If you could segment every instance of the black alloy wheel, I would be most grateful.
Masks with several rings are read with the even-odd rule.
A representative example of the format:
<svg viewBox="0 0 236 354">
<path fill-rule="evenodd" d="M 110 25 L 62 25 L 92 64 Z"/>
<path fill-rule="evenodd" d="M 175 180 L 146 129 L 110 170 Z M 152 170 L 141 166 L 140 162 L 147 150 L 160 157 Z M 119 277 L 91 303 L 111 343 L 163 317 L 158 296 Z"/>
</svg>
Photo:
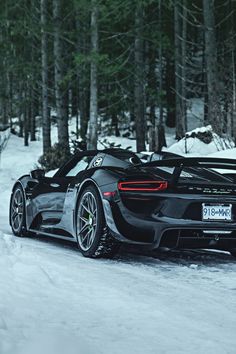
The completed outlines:
<svg viewBox="0 0 236 354">
<path fill-rule="evenodd" d="M 119 248 L 119 245 L 115 239 L 111 236 L 109 231 L 106 225 L 103 208 L 102 202 L 98 191 L 94 186 L 89 186 L 83 191 L 78 203 L 77 214 L 77 238 L 78 246 L 81 252 L 85 257 L 98 258 L 105 257 L 110 258 L 114 256 L 117 252 Z"/>
<path fill-rule="evenodd" d="M 25 236 L 26 234 L 26 226 L 25 205 L 25 200 L 23 191 L 21 186 L 18 186 L 14 189 L 13 194 L 11 199 L 10 208 L 10 221 L 12 230 L 15 236 Z"/>
</svg>

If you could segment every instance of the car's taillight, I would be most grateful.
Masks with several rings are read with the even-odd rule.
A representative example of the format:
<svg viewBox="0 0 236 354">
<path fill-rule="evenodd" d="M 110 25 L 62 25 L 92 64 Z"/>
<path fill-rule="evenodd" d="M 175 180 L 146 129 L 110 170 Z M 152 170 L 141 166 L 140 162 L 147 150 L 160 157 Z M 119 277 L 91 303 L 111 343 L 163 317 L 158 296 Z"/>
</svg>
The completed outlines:
<svg viewBox="0 0 236 354">
<path fill-rule="evenodd" d="M 148 192 L 149 191 L 162 191 L 168 188 L 168 182 L 166 181 L 134 181 L 126 182 L 128 181 L 124 182 L 119 182 L 118 185 L 118 189 L 121 191 L 144 191 Z"/>
</svg>

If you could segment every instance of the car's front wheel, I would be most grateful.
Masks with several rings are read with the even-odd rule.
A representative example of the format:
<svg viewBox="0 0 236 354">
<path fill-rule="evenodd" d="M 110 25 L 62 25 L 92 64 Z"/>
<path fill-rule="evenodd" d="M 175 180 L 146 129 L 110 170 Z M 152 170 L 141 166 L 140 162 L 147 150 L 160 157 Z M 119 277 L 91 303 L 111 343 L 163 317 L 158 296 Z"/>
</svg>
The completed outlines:
<svg viewBox="0 0 236 354">
<path fill-rule="evenodd" d="M 106 224 L 103 209 L 102 202 L 99 194 L 96 188 L 92 186 L 88 186 L 81 194 L 78 204 L 77 213 L 77 236 L 78 246 L 82 254 L 86 257 L 96 258 L 103 257 L 110 258 L 114 256 L 118 250 L 119 245 L 115 239 L 111 236 Z"/>
<path fill-rule="evenodd" d="M 26 226 L 25 205 L 25 200 L 23 190 L 21 186 L 19 185 L 20 186 L 16 186 L 13 192 L 10 204 L 10 221 L 12 230 L 15 236 L 25 236 L 26 234 Z"/>
</svg>

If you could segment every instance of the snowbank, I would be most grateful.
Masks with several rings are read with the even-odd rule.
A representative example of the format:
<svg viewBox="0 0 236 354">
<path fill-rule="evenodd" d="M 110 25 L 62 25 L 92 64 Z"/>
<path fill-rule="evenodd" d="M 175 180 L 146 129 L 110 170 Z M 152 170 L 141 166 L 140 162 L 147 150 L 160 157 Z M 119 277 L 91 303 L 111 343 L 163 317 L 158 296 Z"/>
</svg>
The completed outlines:
<svg viewBox="0 0 236 354">
<path fill-rule="evenodd" d="M 204 156 L 215 153 L 221 150 L 229 149 L 234 147 L 234 144 L 230 140 L 221 138 L 216 134 L 213 131 L 211 126 L 204 127 L 198 128 L 186 133 L 185 137 L 179 141 L 175 143 L 165 150 L 181 155 L 196 156 Z"/>
<path fill-rule="evenodd" d="M 216 152 L 210 155 L 210 156 L 215 157 L 225 158 L 236 159 L 236 148 L 231 148 L 233 149 L 229 149 Z"/>
</svg>

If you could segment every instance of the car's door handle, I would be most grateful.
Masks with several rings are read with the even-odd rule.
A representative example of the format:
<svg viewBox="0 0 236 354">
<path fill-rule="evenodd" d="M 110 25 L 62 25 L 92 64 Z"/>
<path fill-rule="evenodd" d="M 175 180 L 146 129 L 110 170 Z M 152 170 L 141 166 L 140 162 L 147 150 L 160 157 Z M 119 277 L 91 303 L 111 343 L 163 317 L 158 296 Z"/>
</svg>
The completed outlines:
<svg viewBox="0 0 236 354">
<path fill-rule="evenodd" d="M 60 187 L 60 185 L 56 183 L 51 183 L 50 185 L 51 187 L 56 188 Z"/>
</svg>

